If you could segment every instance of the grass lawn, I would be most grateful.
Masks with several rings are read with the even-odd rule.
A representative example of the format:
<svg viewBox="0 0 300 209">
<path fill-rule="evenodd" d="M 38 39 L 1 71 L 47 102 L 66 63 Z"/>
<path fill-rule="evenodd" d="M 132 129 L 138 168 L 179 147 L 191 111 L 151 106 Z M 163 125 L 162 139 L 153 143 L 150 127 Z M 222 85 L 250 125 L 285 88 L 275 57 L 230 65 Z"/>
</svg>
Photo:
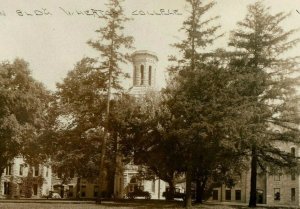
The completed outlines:
<svg viewBox="0 0 300 209">
<path fill-rule="evenodd" d="M 120 209 L 177 209 L 183 209 L 182 203 L 169 203 L 161 201 L 131 201 L 129 202 L 106 202 L 100 205 L 98 205 L 91 203 L 70 203 L 66 202 L 40 203 L 28 202 L 24 203 L 18 202 L 15 203 L 11 202 L 0 202 L 0 209 L 115 209 L 113 208 Z M 204 204 L 202 205 L 194 205 L 192 209 L 246 209 L 249 207 L 243 206 L 216 205 Z M 283 207 L 257 207 L 257 209 L 279 209 Z M 287 207 L 284 208 L 287 209 Z"/>
</svg>

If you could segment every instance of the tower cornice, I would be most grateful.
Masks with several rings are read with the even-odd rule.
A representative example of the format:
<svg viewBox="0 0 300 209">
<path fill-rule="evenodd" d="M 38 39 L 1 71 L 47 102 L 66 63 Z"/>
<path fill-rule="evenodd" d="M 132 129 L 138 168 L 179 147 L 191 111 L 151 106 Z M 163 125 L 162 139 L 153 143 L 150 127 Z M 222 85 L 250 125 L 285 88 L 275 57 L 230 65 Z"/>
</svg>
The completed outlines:
<svg viewBox="0 0 300 209">
<path fill-rule="evenodd" d="M 132 55 L 132 59 L 133 58 L 139 55 L 146 55 L 150 56 L 149 55 L 156 59 L 157 62 L 159 60 L 157 54 L 154 52 L 146 50 L 137 50 L 139 51 L 135 51 Z"/>
</svg>

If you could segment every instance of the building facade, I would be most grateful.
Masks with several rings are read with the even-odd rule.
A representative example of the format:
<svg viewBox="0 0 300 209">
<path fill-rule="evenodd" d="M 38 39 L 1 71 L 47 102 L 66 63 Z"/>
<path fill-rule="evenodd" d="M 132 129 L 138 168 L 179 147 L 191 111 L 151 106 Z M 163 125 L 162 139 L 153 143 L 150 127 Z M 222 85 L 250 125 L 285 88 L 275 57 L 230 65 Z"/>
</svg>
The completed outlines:
<svg viewBox="0 0 300 209">
<path fill-rule="evenodd" d="M 258 171 L 257 186 L 257 204 L 277 205 L 281 205 L 300 206 L 300 193 L 299 186 L 300 180 L 299 175 L 291 173 L 287 173 L 283 171 L 278 171 L 278 173 L 273 175 L 260 171 Z M 211 198 L 209 199 L 210 201 L 225 202 L 231 202 L 248 203 L 250 198 L 250 175 L 251 171 L 249 170 L 244 172 L 237 183 L 233 188 L 228 188 L 224 185 L 221 187 L 213 189 Z M 283 143 L 278 143 L 277 145 L 280 149 L 290 153 L 296 157 L 299 157 L 299 148 L 295 144 L 289 143 L 281 144 Z"/>
<path fill-rule="evenodd" d="M 94 199 L 98 197 L 99 190 L 99 186 L 97 182 L 98 181 L 92 182 L 88 181 L 85 179 L 80 178 L 73 176 L 72 177 L 69 181 L 65 182 L 63 180 L 60 176 L 59 174 L 53 174 L 52 177 L 52 191 L 60 195 L 61 198 L 74 199 L 78 198 L 83 199 Z"/>
<path fill-rule="evenodd" d="M 3 198 L 40 198 L 47 195 L 51 191 L 52 181 L 52 172 L 51 167 L 44 165 L 40 164 L 36 165 L 29 165 L 25 163 L 23 157 L 16 157 L 4 170 L 1 176 L 0 191 L 0 197 Z"/>
</svg>

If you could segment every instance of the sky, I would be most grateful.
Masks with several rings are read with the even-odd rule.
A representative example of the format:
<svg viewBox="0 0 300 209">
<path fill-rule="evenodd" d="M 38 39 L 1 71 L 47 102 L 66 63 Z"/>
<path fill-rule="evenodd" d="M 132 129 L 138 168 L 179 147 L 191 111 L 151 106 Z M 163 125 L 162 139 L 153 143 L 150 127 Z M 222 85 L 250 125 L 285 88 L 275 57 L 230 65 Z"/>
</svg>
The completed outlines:
<svg viewBox="0 0 300 209">
<path fill-rule="evenodd" d="M 68 72 L 73 69 L 75 64 L 84 57 L 98 57 L 98 52 L 85 43 L 91 39 L 97 39 L 96 30 L 105 24 L 103 20 L 95 15 L 88 15 L 76 14 L 90 9 L 98 10 L 100 15 L 100 10 L 105 11 L 105 0 L 0 0 L 0 61 L 8 60 L 12 61 L 15 57 L 22 58 L 29 62 L 33 77 L 39 81 L 43 82 L 48 89 L 55 90 L 57 82 L 61 82 Z M 134 44 L 135 50 L 149 50 L 155 52 L 158 56 L 159 60 L 157 68 L 157 82 L 158 88 L 165 85 L 166 69 L 169 64 L 167 59 L 169 55 L 176 54 L 176 50 L 169 45 L 178 42 L 183 35 L 178 31 L 188 13 L 188 4 L 183 0 L 125 0 L 123 4 L 126 16 L 134 19 L 125 25 L 125 34 L 133 36 L 135 40 Z M 215 43 L 215 47 L 226 47 L 230 31 L 234 29 L 237 22 L 243 20 L 247 11 L 247 5 L 256 2 L 253 0 L 216 0 L 216 6 L 207 13 L 207 17 L 221 16 L 215 23 L 221 25 L 220 32 L 226 35 Z M 271 13 L 284 12 L 291 12 L 291 17 L 284 22 L 285 29 L 300 28 L 300 10 L 300 0 L 263 0 L 265 4 L 271 7 Z M 161 9 L 172 12 L 177 9 L 177 14 L 169 15 L 149 15 L 154 12 L 159 13 Z M 125 72 L 132 73 L 132 66 L 129 64 L 124 67 Z M 299 47 L 291 51 L 290 55 L 300 55 Z M 131 79 L 123 82 L 126 88 L 132 85 Z M 73 15 L 67 14 L 74 11 Z M 143 12 L 147 14 L 141 16 Z"/>
</svg>

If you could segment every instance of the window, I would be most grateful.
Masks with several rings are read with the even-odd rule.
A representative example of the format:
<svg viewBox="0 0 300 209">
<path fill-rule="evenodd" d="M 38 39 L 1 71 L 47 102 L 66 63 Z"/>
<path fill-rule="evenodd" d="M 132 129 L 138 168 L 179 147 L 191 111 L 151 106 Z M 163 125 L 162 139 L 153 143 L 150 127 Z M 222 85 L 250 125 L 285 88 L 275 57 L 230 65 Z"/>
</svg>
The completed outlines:
<svg viewBox="0 0 300 209">
<path fill-rule="evenodd" d="M 144 65 L 141 65 L 140 69 L 141 77 L 141 85 L 144 85 Z"/>
<path fill-rule="evenodd" d="M 231 190 L 226 190 L 225 195 L 225 199 L 227 200 L 231 200 Z"/>
<path fill-rule="evenodd" d="M 38 176 L 39 174 L 39 165 L 35 165 L 34 168 L 34 176 Z"/>
<path fill-rule="evenodd" d="M 129 185 L 129 192 L 133 192 L 134 190 L 134 185 L 130 184 L 132 185 Z"/>
<path fill-rule="evenodd" d="M 4 195 L 9 195 L 10 193 L 10 182 L 4 182 Z"/>
<path fill-rule="evenodd" d="M 274 181 L 280 181 L 280 175 L 278 174 L 279 175 L 274 175 Z"/>
<path fill-rule="evenodd" d="M 262 204 L 263 204 L 264 200 L 264 191 L 260 189 L 257 189 L 256 191 L 257 203 Z"/>
<path fill-rule="evenodd" d="M 5 172 L 6 175 L 11 175 L 12 168 L 12 164 L 10 164 L 6 167 Z"/>
<path fill-rule="evenodd" d="M 74 169 L 71 169 L 70 174 L 70 178 L 74 178 Z"/>
<path fill-rule="evenodd" d="M 148 82 L 149 86 L 151 86 L 152 72 L 152 66 L 149 66 L 149 71 L 148 80 L 149 78 Z"/>
<path fill-rule="evenodd" d="M 62 177 L 62 172 L 60 171 L 57 172 L 57 177 L 60 178 Z"/>
<path fill-rule="evenodd" d="M 85 197 L 86 195 L 86 187 L 87 186 L 83 185 L 81 187 L 81 197 Z"/>
<path fill-rule="evenodd" d="M 94 187 L 94 197 L 98 197 L 99 187 L 100 186 L 96 185 Z"/>
<path fill-rule="evenodd" d="M 36 196 L 38 192 L 38 185 L 37 184 L 33 184 L 33 195 L 35 195 Z"/>
<path fill-rule="evenodd" d="M 292 146 L 291 151 L 292 156 L 296 157 L 296 154 L 295 147 L 293 147 Z"/>
<path fill-rule="evenodd" d="M 280 188 L 274 188 L 274 200 L 275 200 L 279 201 L 280 199 Z"/>
<path fill-rule="evenodd" d="M 19 193 L 21 196 L 23 193 L 23 184 L 22 183 L 18 183 Z"/>
<path fill-rule="evenodd" d="M 152 183 L 152 192 L 155 192 L 155 180 L 153 178 Z"/>
<path fill-rule="evenodd" d="M 295 188 L 291 188 L 291 201 L 295 201 L 296 193 L 296 192 Z"/>
<path fill-rule="evenodd" d="M 74 189 L 73 185 L 69 185 L 69 191 L 68 195 L 69 197 L 73 197 Z"/>
<path fill-rule="evenodd" d="M 23 164 L 20 164 L 19 171 L 19 175 L 22 176 L 23 176 L 23 172 L 24 166 Z"/>
<path fill-rule="evenodd" d="M 218 190 L 213 190 L 213 192 L 212 196 L 213 200 L 218 200 Z"/>
<path fill-rule="evenodd" d="M 296 176 L 295 173 L 292 173 L 291 176 L 291 180 L 296 180 Z"/>
<path fill-rule="evenodd" d="M 241 190 L 235 190 L 235 200 L 236 200 L 240 201 L 241 199 Z"/>
<path fill-rule="evenodd" d="M 45 176 L 48 177 L 49 173 L 49 165 L 48 167 L 47 165 L 46 170 Z"/>
</svg>

